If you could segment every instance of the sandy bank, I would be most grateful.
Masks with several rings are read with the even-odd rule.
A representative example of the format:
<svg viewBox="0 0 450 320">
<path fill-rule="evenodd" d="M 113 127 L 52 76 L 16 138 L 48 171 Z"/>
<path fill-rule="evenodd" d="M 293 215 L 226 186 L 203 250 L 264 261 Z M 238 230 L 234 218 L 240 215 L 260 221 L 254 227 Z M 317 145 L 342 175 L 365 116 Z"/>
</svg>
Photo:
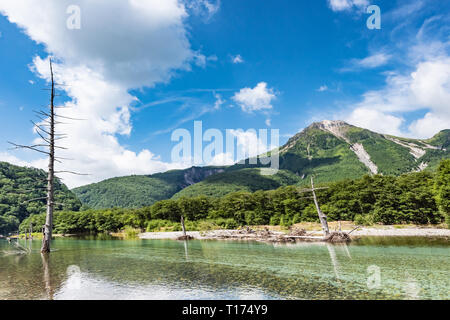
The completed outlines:
<svg viewBox="0 0 450 320">
<path fill-rule="evenodd" d="M 397 228 L 393 226 L 374 227 L 366 227 L 356 230 L 351 233 L 352 237 L 372 236 L 395 237 L 403 237 L 407 236 L 424 237 L 445 237 L 450 239 L 450 229 L 410 227 L 406 228 Z M 244 240 L 267 241 L 277 241 L 282 237 L 287 236 L 287 233 L 280 231 L 272 231 L 268 234 L 261 234 L 261 232 L 250 233 L 242 232 L 242 230 L 211 230 L 213 231 L 197 232 L 188 232 L 187 234 L 199 240 Z M 181 236 L 183 232 L 148 232 L 139 234 L 139 239 L 170 239 L 174 240 Z M 293 238 L 297 240 L 316 241 L 322 240 L 322 235 L 320 231 L 308 231 L 304 238 Z M 350 230 L 343 229 L 344 232 L 349 232 Z"/>
</svg>

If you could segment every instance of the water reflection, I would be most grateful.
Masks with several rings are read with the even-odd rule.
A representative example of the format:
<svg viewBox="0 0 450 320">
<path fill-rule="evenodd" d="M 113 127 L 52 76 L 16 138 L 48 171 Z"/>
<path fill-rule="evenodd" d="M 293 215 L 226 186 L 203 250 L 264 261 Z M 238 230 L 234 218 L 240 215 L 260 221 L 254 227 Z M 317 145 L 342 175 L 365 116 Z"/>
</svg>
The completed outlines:
<svg viewBox="0 0 450 320">
<path fill-rule="evenodd" d="M 50 254 L 46 253 L 41 253 L 42 262 L 43 270 L 43 280 L 45 288 L 47 295 L 47 299 L 49 300 L 53 300 L 54 291 L 51 285 L 50 270 Z"/>
<path fill-rule="evenodd" d="M 39 253 L 40 241 L 33 241 L 28 247 L 32 249 L 30 254 L 0 254 L 0 299 L 372 299 L 433 298 L 448 299 L 448 289 L 450 281 L 448 241 L 431 246 L 413 245 L 409 242 L 407 246 L 384 243 L 377 245 L 373 243 L 366 245 L 359 243 L 344 245 L 305 243 L 285 245 L 248 242 L 192 241 L 187 242 L 146 240 L 141 241 L 77 240 L 55 240 L 53 247 L 57 250 L 45 257 Z M 367 267 L 376 264 L 382 272 L 381 287 L 375 290 L 367 288 Z M 0 252 L 11 250 L 12 246 L 0 241 Z M 409 277 L 404 277 L 406 269 Z"/>
<path fill-rule="evenodd" d="M 326 246 L 328 250 L 332 264 L 334 271 L 334 272 L 336 276 L 336 280 L 338 281 L 340 280 L 339 269 L 339 264 L 336 256 L 336 252 L 334 246 L 334 245 L 327 243 Z"/>
<path fill-rule="evenodd" d="M 189 261 L 188 250 L 188 241 L 186 240 L 184 240 L 184 245 L 185 253 L 186 261 Z"/>
</svg>

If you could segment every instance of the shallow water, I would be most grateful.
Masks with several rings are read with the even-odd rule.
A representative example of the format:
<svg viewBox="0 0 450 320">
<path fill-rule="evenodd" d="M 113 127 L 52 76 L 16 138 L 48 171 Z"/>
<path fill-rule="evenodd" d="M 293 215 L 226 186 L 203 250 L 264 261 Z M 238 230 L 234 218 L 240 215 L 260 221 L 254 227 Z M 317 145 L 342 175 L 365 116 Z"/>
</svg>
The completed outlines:
<svg viewBox="0 0 450 320">
<path fill-rule="evenodd" d="M 40 241 L 20 241 L 21 246 L 32 250 L 28 253 L 0 239 L 0 299 L 449 299 L 450 277 L 450 241 L 442 239 L 404 238 L 365 238 L 348 245 L 312 244 L 269 244 L 254 242 L 200 241 L 181 242 L 165 240 L 96 240 L 60 239 L 53 241 L 53 250 L 48 260 L 39 253 Z"/>
</svg>

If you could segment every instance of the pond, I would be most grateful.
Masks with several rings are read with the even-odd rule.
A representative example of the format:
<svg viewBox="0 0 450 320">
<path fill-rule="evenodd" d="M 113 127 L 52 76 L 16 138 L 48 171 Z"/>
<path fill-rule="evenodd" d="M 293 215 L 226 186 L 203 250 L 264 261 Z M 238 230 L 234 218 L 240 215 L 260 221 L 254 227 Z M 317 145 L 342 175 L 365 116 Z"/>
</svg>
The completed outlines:
<svg viewBox="0 0 450 320">
<path fill-rule="evenodd" d="M 273 244 L 254 242 L 208 241 L 196 241 L 182 242 L 167 240 L 117 240 L 75 239 L 54 239 L 51 254 L 47 259 L 39 253 L 40 241 L 20 240 L 20 247 L 0 239 L 0 299 L 449 299 L 450 277 L 450 241 L 445 239 L 415 238 L 363 238 L 346 245 L 336 245 L 317 243 Z"/>
</svg>

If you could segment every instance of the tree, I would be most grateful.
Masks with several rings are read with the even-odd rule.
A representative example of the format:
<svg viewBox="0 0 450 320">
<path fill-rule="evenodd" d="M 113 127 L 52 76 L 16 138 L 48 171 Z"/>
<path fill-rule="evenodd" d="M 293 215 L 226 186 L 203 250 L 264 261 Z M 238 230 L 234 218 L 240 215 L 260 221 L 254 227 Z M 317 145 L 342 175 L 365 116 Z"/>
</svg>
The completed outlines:
<svg viewBox="0 0 450 320">
<path fill-rule="evenodd" d="M 49 152 L 48 176 L 47 181 L 48 182 L 47 189 L 47 202 L 46 221 L 44 227 L 43 233 L 44 235 L 42 243 L 41 252 L 44 253 L 50 253 L 50 243 L 52 236 L 53 221 L 54 201 L 54 179 L 55 171 L 54 173 L 55 153 L 55 115 L 54 108 L 55 88 L 54 83 L 52 63 L 50 58 L 51 84 L 51 89 L 50 112 L 50 124 L 49 122 L 50 130 L 48 136 L 49 140 L 42 138 L 48 142 Z"/>
<path fill-rule="evenodd" d="M 47 194 L 45 198 L 47 203 L 46 218 L 43 228 L 43 237 L 41 249 L 41 253 L 50 253 L 50 244 L 52 236 L 53 226 L 53 216 L 55 204 L 55 178 L 56 180 L 55 162 L 62 158 L 55 157 L 55 148 L 66 149 L 66 148 L 56 145 L 54 141 L 66 138 L 66 134 L 59 134 L 55 132 L 55 125 L 62 122 L 56 121 L 57 117 L 74 120 L 80 120 L 57 115 L 55 112 L 54 100 L 56 95 L 52 59 L 49 59 L 50 69 L 50 100 L 49 111 L 36 111 L 37 116 L 41 121 L 41 123 L 32 122 L 35 128 L 35 132 L 40 136 L 42 142 L 30 146 L 24 145 L 20 145 L 10 142 L 15 148 L 22 149 L 29 149 L 44 154 L 48 156 L 47 189 Z M 59 173 L 67 173 L 79 175 L 84 175 L 75 172 L 67 171 L 59 171 Z M 42 198 L 28 200 L 27 202 L 42 200 Z"/>
<path fill-rule="evenodd" d="M 445 215 L 446 221 L 448 226 L 450 227 L 450 159 L 446 159 L 441 162 L 437 170 L 435 181 L 435 188 L 436 198 L 437 204 L 441 213 Z"/>
</svg>

